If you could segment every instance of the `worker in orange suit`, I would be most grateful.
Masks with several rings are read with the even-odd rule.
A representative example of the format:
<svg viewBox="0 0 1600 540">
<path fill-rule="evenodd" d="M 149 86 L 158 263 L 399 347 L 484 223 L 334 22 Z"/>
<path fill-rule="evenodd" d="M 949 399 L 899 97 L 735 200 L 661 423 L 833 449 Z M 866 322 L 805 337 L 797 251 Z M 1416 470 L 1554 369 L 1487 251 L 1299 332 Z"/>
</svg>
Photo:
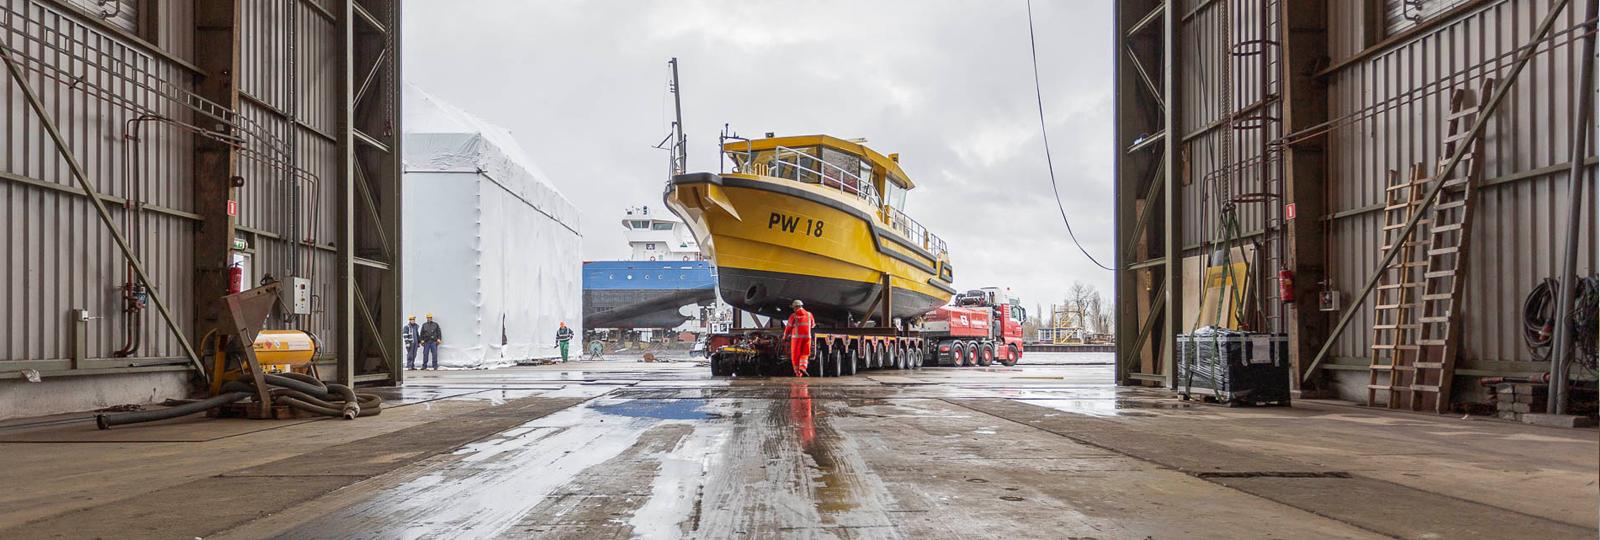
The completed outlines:
<svg viewBox="0 0 1600 540">
<path fill-rule="evenodd" d="M 806 376 L 811 351 L 812 337 L 812 330 L 815 325 L 815 320 L 811 313 L 804 309 L 802 300 L 794 300 L 791 305 L 794 311 L 789 318 L 785 330 L 785 335 L 789 341 L 789 350 L 793 369 L 796 377 L 802 377 Z"/>
</svg>

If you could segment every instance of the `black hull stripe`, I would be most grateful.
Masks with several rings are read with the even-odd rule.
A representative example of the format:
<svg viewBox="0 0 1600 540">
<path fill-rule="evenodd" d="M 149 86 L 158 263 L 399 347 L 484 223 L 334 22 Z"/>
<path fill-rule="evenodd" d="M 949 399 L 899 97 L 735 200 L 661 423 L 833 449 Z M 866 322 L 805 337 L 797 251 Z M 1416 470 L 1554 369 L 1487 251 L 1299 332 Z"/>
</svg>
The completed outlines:
<svg viewBox="0 0 1600 540">
<path fill-rule="evenodd" d="M 850 214 L 867 223 L 874 247 L 878 252 L 905 263 L 930 274 L 938 275 L 937 269 L 928 264 L 896 251 L 884 248 L 880 237 L 886 238 L 913 251 L 917 254 L 936 263 L 938 259 L 934 255 L 886 230 L 880 228 L 870 215 L 858 209 L 838 202 L 829 198 L 791 187 L 739 178 L 725 177 L 709 173 L 692 173 L 673 177 L 673 185 L 684 185 L 696 183 L 705 183 L 773 192 L 800 198 Z"/>
<path fill-rule="evenodd" d="M 939 280 L 930 277 L 927 281 L 927 283 L 932 286 L 953 295 L 959 292 L 954 288 L 946 285 Z"/>
</svg>

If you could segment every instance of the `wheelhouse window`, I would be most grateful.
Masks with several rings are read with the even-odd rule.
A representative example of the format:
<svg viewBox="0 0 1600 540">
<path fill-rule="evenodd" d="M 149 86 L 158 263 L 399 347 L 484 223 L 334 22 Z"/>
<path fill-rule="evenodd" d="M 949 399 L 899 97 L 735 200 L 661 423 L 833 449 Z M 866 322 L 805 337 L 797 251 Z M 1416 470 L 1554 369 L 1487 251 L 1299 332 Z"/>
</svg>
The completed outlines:
<svg viewBox="0 0 1600 540">
<path fill-rule="evenodd" d="M 895 209 L 904 212 L 905 210 L 906 196 L 908 190 L 897 183 L 898 179 L 891 176 L 889 181 L 885 183 L 887 186 L 886 193 L 886 203 Z"/>
<path fill-rule="evenodd" d="M 650 221 L 644 220 L 630 220 L 629 224 L 631 228 L 636 229 L 648 229 L 650 225 Z"/>
<path fill-rule="evenodd" d="M 651 227 L 652 230 L 663 231 L 669 231 L 673 229 L 673 224 L 668 222 L 655 222 Z"/>
</svg>

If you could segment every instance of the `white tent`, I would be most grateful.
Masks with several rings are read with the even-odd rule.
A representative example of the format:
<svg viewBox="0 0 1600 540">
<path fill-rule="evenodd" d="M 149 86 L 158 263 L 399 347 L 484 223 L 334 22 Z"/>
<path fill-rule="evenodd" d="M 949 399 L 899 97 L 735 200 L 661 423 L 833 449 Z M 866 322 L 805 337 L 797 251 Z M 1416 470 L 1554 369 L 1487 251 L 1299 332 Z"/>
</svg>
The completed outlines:
<svg viewBox="0 0 1600 540">
<path fill-rule="evenodd" d="M 442 327 L 441 367 L 476 368 L 510 364 L 520 360 L 555 357 L 555 332 L 563 320 L 581 336 L 581 260 L 578 210 L 553 185 L 507 132 L 407 84 L 403 93 L 404 161 L 402 231 L 403 237 L 403 308 L 421 323 L 429 312 Z M 582 347 L 574 340 L 573 353 Z"/>
</svg>

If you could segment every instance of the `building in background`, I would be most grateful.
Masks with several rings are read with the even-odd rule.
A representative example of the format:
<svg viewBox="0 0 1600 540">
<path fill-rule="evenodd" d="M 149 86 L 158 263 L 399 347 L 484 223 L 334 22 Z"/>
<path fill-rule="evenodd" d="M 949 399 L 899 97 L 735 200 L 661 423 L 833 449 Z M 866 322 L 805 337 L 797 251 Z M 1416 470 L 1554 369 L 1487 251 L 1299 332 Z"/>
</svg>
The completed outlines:
<svg viewBox="0 0 1600 540">
<path fill-rule="evenodd" d="M 556 356 L 554 335 L 561 322 L 582 333 L 581 240 L 578 209 L 562 195 L 507 131 L 482 120 L 407 84 L 404 95 L 405 127 L 403 234 L 405 238 L 404 311 L 421 319 L 429 312 L 442 327 L 444 338 L 440 353 L 442 367 L 477 368 Z"/>
<path fill-rule="evenodd" d="M 347 384 L 400 382 L 399 232 L 398 2 L 387 0 L 267 2 L 189 2 L 0 0 L 0 36 L 43 106 L 43 114 L 31 107 L 22 86 L 8 76 L 0 80 L 0 247 L 7 255 L 0 273 L 0 418 L 49 414 L 188 397 L 205 375 L 206 336 L 229 320 L 220 298 L 228 293 L 235 262 L 245 288 L 271 277 L 305 279 L 310 301 L 270 325 L 315 334 L 321 376 Z M 82 166 L 83 179 L 72 174 L 63 148 Z M 58 127 L 66 145 L 54 144 L 45 123 Z M 92 198 L 104 203 L 103 219 Z"/>
<path fill-rule="evenodd" d="M 1568 2 L 1543 37 L 1535 33 L 1557 3 L 1543 0 L 1376 0 L 1341 2 L 1318 0 L 1141 0 L 1117 3 L 1116 112 L 1118 380 L 1123 384 L 1173 385 L 1175 336 L 1209 324 L 1288 335 L 1297 390 L 1365 403 L 1439 411 L 1486 398 L 1478 383 L 1482 377 L 1538 377 L 1551 371 L 1551 362 L 1524 340 L 1523 300 L 1545 279 L 1558 277 L 1569 236 L 1577 235 L 1577 275 L 1595 274 L 1594 139 L 1574 150 L 1574 128 L 1593 132 L 1593 117 L 1578 125 L 1579 98 L 1595 93 L 1595 79 L 1581 77 L 1585 2 Z M 1463 205 L 1452 187 L 1444 203 L 1420 212 L 1424 219 L 1405 258 L 1407 281 L 1399 284 L 1395 269 L 1365 298 L 1366 285 L 1408 218 L 1409 195 L 1427 193 L 1433 173 L 1446 162 L 1496 88 L 1509 88 L 1502 106 L 1489 111 L 1483 138 L 1454 176 L 1470 176 L 1475 190 Z M 1582 217 L 1569 221 L 1567 187 L 1576 160 L 1586 196 Z M 1520 51 L 1532 52 L 1527 68 L 1513 77 Z M 1593 373 L 1575 367 L 1573 376 L 1593 381 Z M 1334 336 L 1335 324 L 1348 314 L 1349 324 Z"/>
</svg>

